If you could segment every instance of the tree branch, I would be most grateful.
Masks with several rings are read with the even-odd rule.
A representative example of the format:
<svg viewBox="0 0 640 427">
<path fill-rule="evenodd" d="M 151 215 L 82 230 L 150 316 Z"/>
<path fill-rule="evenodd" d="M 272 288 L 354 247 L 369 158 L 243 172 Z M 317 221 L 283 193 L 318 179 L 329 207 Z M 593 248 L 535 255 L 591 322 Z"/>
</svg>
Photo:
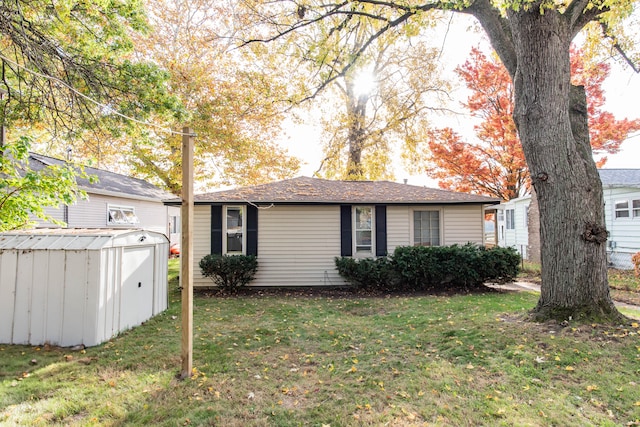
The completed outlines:
<svg viewBox="0 0 640 427">
<path fill-rule="evenodd" d="M 512 77 L 515 75 L 517 64 L 516 55 L 511 32 L 506 19 L 501 16 L 499 10 L 494 7 L 489 0 L 475 0 L 468 8 L 461 10 L 461 12 L 470 14 L 478 20 L 488 35 L 493 48 L 498 54 L 502 62 Z"/>
<path fill-rule="evenodd" d="M 622 47 L 617 41 L 615 37 L 611 33 L 610 35 L 608 24 L 604 22 L 599 22 L 603 32 L 603 36 L 611 40 L 613 44 L 613 48 L 620 54 L 623 59 L 631 68 L 635 73 L 640 73 L 640 66 L 634 63 L 632 59 L 628 56 Z"/>
<path fill-rule="evenodd" d="M 566 10 L 564 14 L 567 18 L 568 17 L 571 28 L 573 29 L 576 24 L 581 18 L 584 13 L 585 9 L 589 3 L 590 0 L 573 0 L 569 5 Z"/>
</svg>

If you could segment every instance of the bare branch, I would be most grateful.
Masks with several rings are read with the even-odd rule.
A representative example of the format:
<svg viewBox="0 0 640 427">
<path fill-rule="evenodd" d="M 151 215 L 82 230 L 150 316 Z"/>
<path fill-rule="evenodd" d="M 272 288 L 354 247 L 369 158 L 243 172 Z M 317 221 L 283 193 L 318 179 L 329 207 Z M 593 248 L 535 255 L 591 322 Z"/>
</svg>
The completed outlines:
<svg viewBox="0 0 640 427">
<path fill-rule="evenodd" d="M 640 73 L 640 66 L 633 61 L 626 53 L 622 47 L 617 41 L 615 37 L 610 33 L 609 28 L 607 23 L 601 21 L 600 25 L 602 29 L 604 37 L 611 40 L 614 48 L 623 59 L 631 68 L 635 73 Z"/>
<path fill-rule="evenodd" d="M 500 15 L 499 10 L 492 5 L 489 0 L 476 0 L 466 9 L 461 10 L 461 12 L 470 14 L 476 18 L 480 23 L 489 37 L 493 48 L 498 54 L 502 62 L 512 77 L 515 75 L 517 63 L 515 49 L 510 28 L 506 19 Z"/>
</svg>

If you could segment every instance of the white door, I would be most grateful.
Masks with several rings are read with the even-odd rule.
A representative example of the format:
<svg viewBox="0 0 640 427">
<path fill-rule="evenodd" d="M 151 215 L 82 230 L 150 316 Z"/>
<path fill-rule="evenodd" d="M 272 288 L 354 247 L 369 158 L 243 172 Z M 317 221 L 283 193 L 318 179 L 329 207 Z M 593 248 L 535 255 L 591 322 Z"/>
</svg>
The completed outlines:
<svg viewBox="0 0 640 427">
<path fill-rule="evenodd" d="M 123 283 L 121 298 L 120 321 L 120 331 L 140 324 L 148 319 L 152 316 L 153 304 L 153 291 L 154 259 L 153 255 L 154 247 L 146 247 L 124 248 L 122 271 Z"/>
</svg>

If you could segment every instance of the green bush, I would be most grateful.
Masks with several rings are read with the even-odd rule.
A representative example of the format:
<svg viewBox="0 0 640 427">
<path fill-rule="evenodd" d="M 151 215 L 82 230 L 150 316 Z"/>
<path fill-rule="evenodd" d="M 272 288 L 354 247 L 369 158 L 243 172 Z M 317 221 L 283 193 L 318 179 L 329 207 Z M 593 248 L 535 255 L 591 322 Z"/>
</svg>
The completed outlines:
<svg viewBox="0 0 640 427">
<path fill-rule="evenodd" d="M 503 281 L 510 280 L 517 275 L 520 258 L 519 254 L 512 248 L 486 248 L 472 244 L 432 247 L 405 246 L 396 248 L 393 255 L 392 260 L 395 270 L 410 289 L 418 290 L 428 288 L 441 288 L 447 286 L 473 287 L 488 281 Z"/>
<path fill-rule="evenodd" d="M 258 266 L 257 258 L 252 255 L 223 255 L 211 254 L 202 258 L 199 264 L 202 274 L 206 277 L 211 278 L 215 285 L 221 289 L 227 291 L 233 291 L 238 288 L 246 285 L 253 280 Z"/>
<path fill-rule="evenodd" d="M 369 290 L 391 290 L 397 282 L 390 260 L 386 257 L 374 259 L 372 258 L 356 259 L 348 257 L 336 257 L 335 260 L 336 267 L 340 275 L 346 280 L 359 288 Z"/>
<path fill-rule="evenodd" d="M 487 248 L 471 244 L 461 245 L 425 247 L 413 246 L 397 247 L 391 257 L 357 259 L 341 257 L 335 259 L 336 267 L 340 275 L 346 280 L 357 287 L 371 290 L 390 291 L 403 289 L 414 291 L 455 287 L 468 288 L 478 286 L 486 282 L 501 282 L 511 280 L 517 275 L 520 258 L 519 254 L 512 248 Z"/>
</svg>

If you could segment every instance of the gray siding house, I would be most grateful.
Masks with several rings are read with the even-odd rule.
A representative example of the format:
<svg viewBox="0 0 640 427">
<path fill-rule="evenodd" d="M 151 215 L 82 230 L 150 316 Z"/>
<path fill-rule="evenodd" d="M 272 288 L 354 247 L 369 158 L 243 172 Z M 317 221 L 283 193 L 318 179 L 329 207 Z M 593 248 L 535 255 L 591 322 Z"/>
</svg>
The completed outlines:
<svg viewBox="0 0 640 427">
<path fill-rule="evenodd" d="M 627 269 L 634 268 L 631 259 L 633 254 L 640 251 L 640 169 L 600 169 L 599 172 L 603 187 L 605 204 L 605 219 L 609 236 L 607 244 L 607 250 L 610 263 L 613 267 Z"/>
<path fill-rule="evenodd" d="M 164 234 L 174 242 L 179 242 L 179 208 L 164 205 L 162 200 L 174 198 L 176 196 L 143 180 L 104 170 L 88 167 L 84 168 L 88 175 L 97 177 L 98 181 L 93 183 L 86 179 L 78 179 L 78 186 L 88 194 L 88 200 L 78 200 L 74 205 L 48 209 L 47 213 L 55 219 L 65 222 L 68 228 L 139 228 Z M 30 169 L 39 170 L 51 165 L 65 165 L 64 160 L 31 153 L 29 160 Z M 43 228 L 59 227 L 54 224 L 40 221 L 36 227 Z"/>
<path fill-rule="evenodd" d="M 598 169 L 603 188 L 603 194 L 605 214 L 605 224 L 609 234 L 607 245 L 607 252 L 610 266 L 615 268 L 626 269 L 634 268 L 631 259 L 633 254 L 640 251 L 640 169 Z M 517 249 L 527 260 L 529 240 L 527 218 L 531 195 L 523 197 L 502 203 L 498 208 L 498 227 L 499 233 L 498 244 L 505 247 L 509 246 Z"/>
<path fill-rule="evenodd" d="M 335 181 L 303 177 L 273 183 L 196 195 L 194 199 L 194 286 L 212 286 L 211 280 L 202 276 L 197 265 L 200 259 L 209 254 L 252 254 L 258 257 L 258 272 L 251 286 L 323 286 L 344 285 L 335 268 L 334 258 L 339 256 L 366 257 L 384 256 L 392 253 L 397 246 L 410 245 L 444 245 L 474 243 L 483 244 L 484 207 L 500 203 L 499 199 L 384 181 Z M 166 202 L 170 205 L 180 205 L 180 199 Z"/>
</svg>

